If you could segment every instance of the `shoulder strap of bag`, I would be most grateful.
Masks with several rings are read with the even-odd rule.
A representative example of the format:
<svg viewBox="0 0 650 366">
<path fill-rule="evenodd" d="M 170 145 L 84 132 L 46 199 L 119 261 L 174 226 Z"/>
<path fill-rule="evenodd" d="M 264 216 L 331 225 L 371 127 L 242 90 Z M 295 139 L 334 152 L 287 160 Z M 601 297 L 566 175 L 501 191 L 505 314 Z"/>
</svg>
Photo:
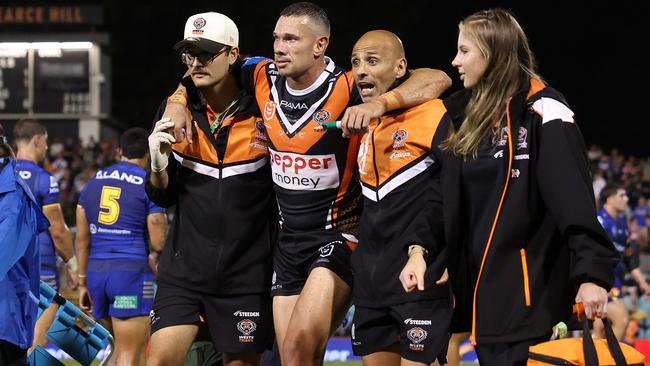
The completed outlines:
<svg viewBox="0 0 650 366">
<path fill-rule="evenodd" d="M 617 338 L 614 333 L 609 320 L 607 318 L 603 319 L 606 336 L 608 347 L 611 354 L 614 359 L 617 366 L 627 366 L 627 362 L 624 356 Z"/>
<path fill-rule="evenodd" d="M 589 324 L 589 320 L 585 317 L 583 320 L 583 351 L 586 366 L 599 366 L 599 363 L 596 349 L 592 338 Z M 628 366 L 618 341 L 614 333 L 609 320 L 605 318 L 603 321 L 609 351 L 615 362 L 616 366 Z"/>
<path fill-rule="evenodd" d="M 585 315 L 583 321 L 583 343 L 582 341 L 585 364 L 587 366 L 599 366 L 599 363 L 596 350 L 591 334 L 590 326 L 589 325 L 589 321 Z"/>
</svg>

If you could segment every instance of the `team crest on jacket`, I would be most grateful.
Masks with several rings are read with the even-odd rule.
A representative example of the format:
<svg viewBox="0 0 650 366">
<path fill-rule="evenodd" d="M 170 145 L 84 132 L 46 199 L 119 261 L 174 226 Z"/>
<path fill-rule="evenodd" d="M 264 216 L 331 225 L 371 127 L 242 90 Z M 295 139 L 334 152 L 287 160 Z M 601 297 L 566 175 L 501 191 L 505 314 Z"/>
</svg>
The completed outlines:
<svg viewBox="0 0 650 366">
<path fill-rule="evenodd" d="M 314 113 L 312 117 L 314 121 L 320 123 L 328 121 L 330 117 L 330 113 L 326 110 L 322 109 Z"/>
<path fill-rule="evenodd" d="M 409 346 L 410 350 L 420 351 L 424 351 L 424 345 L 420 343 L 426 339 L 428 334 L 427 331 L 420 327 L 413 327 L 407 331 L 407 335 L 408 339 L 412 342 Z"/>
<path fill-rule="evenodd" d="M 239 341 L 243 343 L 250 343 L 254 341 L 254 336 L 250 335 L 257 329 L 257 324 L 249 319 L 245 319 L 237 322 L 237 328 L 243 335 L 239 337 Z"/>
<path fill-rule="evenodd" d="M 207 21 L 203 18 L 200 17 L 194 20 L 193 24 L 196 29 L 200 29 L 205 26 L 206 22 Z"/>
<path fill-rule="evenodd" d="M 265 104 L 263 112 L 263 114 L 266 120 L 271 120 L 273 117 L 275 113 L 275 103 L 272 101 L 268 100 Z"/>
<path fill-rule="evenodd" d="M 518 132 L 517 146 L 517 150 L 521 149 L 525 149 L 528 147 L 526 142 L 527 138 L 527 129 L 523 127 L 519 127 Z"/>
<path fill-rule="evenodd" d="M 494 136 L 493 140 L 493 144 L 497 145 L 498 146 L 504 146 L 507 144 L 508 134 L 508 128 L 506 127 L 502 127 Z"/>
<path fill-rule="evenodd" d="M 256 134 L 255 138 L 258 140 L 263 141 L 267 141 L 266 132 L 266 128 L 262 120 L 260 119 L 259 119 L 255 121 L 255 127 L 258 133 Z M 266 150 L 266 146 L 263 146 L 263 150 Z"/>
<path fill-rule="evenodd" d="M 404 146 L 404 142 L 408 136 L 409 134 L 407 130 L 399 128 L 392 134 L 393 144 L 393 149 L 398 149 Z"/>
<path fill-rule="evenodd" d="M 256 120 L 255 122 L 255 126 L 257 130 L 260 134 L 264 134 L 265 132 L 265 127 L 262 121 L 263 120 Z"/>
</svg>

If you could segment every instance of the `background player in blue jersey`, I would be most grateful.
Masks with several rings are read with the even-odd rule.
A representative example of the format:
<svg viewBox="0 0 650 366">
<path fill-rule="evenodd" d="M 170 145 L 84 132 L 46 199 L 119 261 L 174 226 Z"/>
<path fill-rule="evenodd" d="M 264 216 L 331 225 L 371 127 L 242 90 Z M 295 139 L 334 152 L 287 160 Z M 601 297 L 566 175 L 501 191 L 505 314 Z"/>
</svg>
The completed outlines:
<svg viewBox="0 0 650 366">
<path fill-rule="evenodd" d="M 650 294 L 650 286 L 647 282 L 644 275 L 639 267 L 639 260 L 638 251 L 634 251 L 629 238 L 629 230 L 625 213 L 627 209 L 628 199 L 625 189 L 615 184 L 609 184 L 601 191 L 600 198 L 602 207 L 598 212 L 598 219 L 613 243 L 621 258 L 621 262 L 616 266 L 614 282 L 610 295 L 611 301 L 608 305 L 608 313 L 607 317 L 612 323 L 612 327 L 619 341 L 625 334 L 629 318 L 628 309 L 623 301 L 619 301 L 621 295 L 626 270 L 639 286 L 642 292 L 646 296 Z M 597 320 L 594 324 L 594 333 L 604 338 L 604 329 L 601 321 Z"/>
<path fill-rule="evenodd" d="M 159 251 L 163 249 L 167 228 L 166 211 L 149 200 L 144 189 L 146 174 L 144 168 L 148 163 L 148 132 L 141 128 L 131 128 L 120 137 L 121 162 L 99 171 L 81 192 L 76 212 L 77 226 L 76 248 L 79 261 L 79 302 L 83 310 L 92 312 L 94 318 L 110 322 L 116 341 L 115 365 L 135 365 L 144 364 L 145 349 L 149 336 L 149 316 L 154 296 L 154 276 L 148 262 L 148 238 L 154 250 Z"/>
<path fill-rule="evenodd" d="M 39 165 L 44 161 L 48 147 L 46 128 L 34 119 L 23 119 L 16 124 L 13 131 L 15 142 L 17 146 L 17 160 L 16 169 L 21 178 L 26 182 L 43 212 L 51 224 L 48 231 L 39 234 L 40 264 L 40 279 L 55 289 L 59 290 L 59 274 L 57 266 L 57 253 L 66 263 L 69 271 L 76 272 L 77 262 L 73 252 L 71 232 L 65 223 L 63 214 L 59 201 L 59 187 L 55 178 Z M 53 303 L 37 321 L 35 330 L 34 345 L 46 346 L 47 342 L 45 335 L 55 316 L 58 306 Z M 74 280 L 77 276 L 73 273 L 67 276 L 73 280 L 72 287 L 76 287 Z"/>
</svg>

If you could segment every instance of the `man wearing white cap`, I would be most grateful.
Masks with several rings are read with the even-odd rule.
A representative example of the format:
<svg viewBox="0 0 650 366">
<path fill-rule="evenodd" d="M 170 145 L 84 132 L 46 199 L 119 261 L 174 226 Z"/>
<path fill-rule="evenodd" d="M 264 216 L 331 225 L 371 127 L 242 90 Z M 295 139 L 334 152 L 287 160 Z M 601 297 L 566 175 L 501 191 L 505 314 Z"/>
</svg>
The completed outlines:
<svg viewBox="0 0 650 366">
<path fill-rule="evenodd" d="M 271 301 L 269 294 L 271 271 L 271 246 L 276 240 L 277 210 L 271 182 L 267 141 L 254 99 L 242 90 L 240 79 L 242 62 L 239 57 L 237 28 L 233 21 L 222 14 L 211 12 L 191 16 L 186 22 L 184 39 L 174 46 L 188 69 L 188 76 L 182 82 L 187 91 L 188 115 L 193 121 L 195 130 L 194 143 L 178 142 L 166 131 L 174 125 L 167 117 L 157 121 L 150 137 L 151 173 L 145 190 L 153 202 L 164 207 L 175 206 L 174 217 L 158 269 L 158 289 L 150 316 L 152 337 L 147 365 L 182 365 L 201 324 L 207 327 L 216 349 L 223 352 L 224 365 L 257 365 L 262 351 L 273 342 L 273 329 Z"/>
</svg>

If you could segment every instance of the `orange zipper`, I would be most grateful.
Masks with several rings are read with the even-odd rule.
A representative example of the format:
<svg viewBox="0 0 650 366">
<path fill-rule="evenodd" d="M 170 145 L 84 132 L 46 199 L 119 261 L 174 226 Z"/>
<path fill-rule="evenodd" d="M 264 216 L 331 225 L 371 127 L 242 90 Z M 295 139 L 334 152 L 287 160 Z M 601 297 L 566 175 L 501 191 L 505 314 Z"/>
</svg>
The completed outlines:
<svg viewBox="0 0 650 366">
<path fill-rule="evenodd" d="M 525 302 L 526 306 L 530 306 L 531 305 L 530 294 L 529 282 L 528 271 L 526 255 L 525 249 L 523 248 L 520 250 L 521 258 L 523 275 L 524 287 Z"/>
<path fill-rule="evenodd" d="M 496 214 L 491 228 L 486 246 L 481 262 L 479 273 L 476 282 L 473 299 L 472 322 L 472 330 L 470 340 L 472 345 L 476 345 L 476 318 L 477 296 L 479 283 L 481 278 L 488 252 L 490 248 L 494 233 L 505 197 L 510 180 L 513 157 L 512 135 L 511 122 L 509 108 L 512 98 L 513 97 L 509 97 L 506 107 L 507 115 L 508 141 L 508 148 L 509 152 L 508 161 L 508 169 L 506 173 L 506 181 L 501 196 Z"/>
</svg>

